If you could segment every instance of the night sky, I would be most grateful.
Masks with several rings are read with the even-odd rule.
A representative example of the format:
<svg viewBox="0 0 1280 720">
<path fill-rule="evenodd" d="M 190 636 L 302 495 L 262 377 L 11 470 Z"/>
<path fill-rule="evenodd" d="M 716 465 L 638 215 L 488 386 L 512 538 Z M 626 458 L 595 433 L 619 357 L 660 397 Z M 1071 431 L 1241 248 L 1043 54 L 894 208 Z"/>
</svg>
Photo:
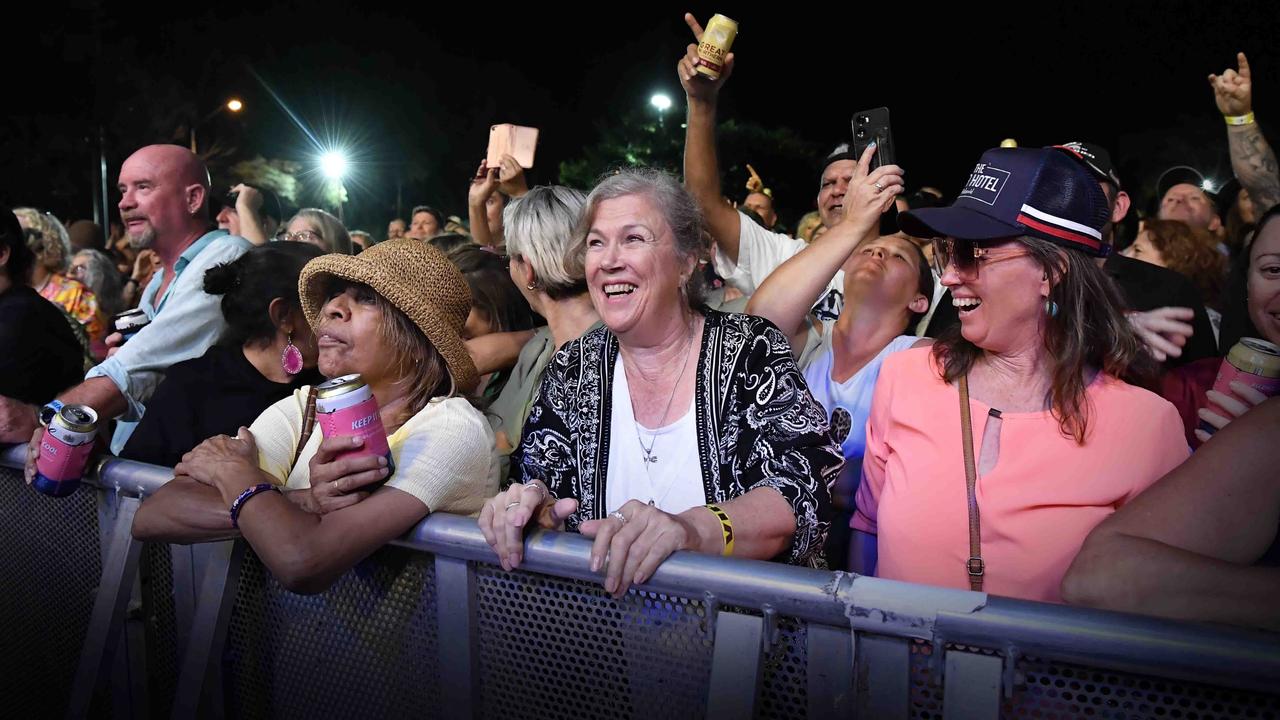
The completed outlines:
<svg viewBox="0 0 1280 720">
<path fill-rule="evenodd" d="M 396 205 L 426 202 L 463 215 L 467 179 L 483 156 L 490 123 L 509 122 L 540 127 L 542 135 L 530 184 L 556 182 L 559 164 L 598 138 L 597 128 L 622 114 L 647 111 L 650 94 L 665 90 L 676 102 L 667 119 L 680 122 L 684 100 L 673 69 L 690 36 L 680 17 L 686 5 L 602 4 L 570 9 L 554 4 L 429 6 L 314 2 L 271 3 L 261 11 L 243 3 L 199 4 L 188 12 L 84 2 L 23 26 L 6 66 L 21 70 L 0 136 L 0 200 L 9 204 L 33 204 L 72 219 L 91 215 L 91 172 L 98 145 L 85 139 L 104 124 L 111 186 L 122 158 L 143 141 L 170 141 L 185 117 L 204 116 L 232 95 L 243 98 L 247 109 L 236 118 L 220 113 L 199 128 L 201 143 L 220 141 L 237 150 L 218 164 L 258 154 L 314 163 L 316 148 L 265 89 L 264 81 L 322 143 L 341 141 L 353 149 L 356 178 L 350 184 L 349 224 L 381 232 Z M 1228 172 L 1225 137 L 1205 76 L 1234 64 L 1235 50 L 1248 52 L 1255 75 L 1255 109 L 1264 128 L 1280 127 L 1280 59 L 1275 51 L 1280 12 L 1265 2 L 1011 4 L 961 3 L 940 11 L 930 2 L 858 3 L 853 11 L 795 4 L 690 7 L 703 20 L 718 10 L 740 21 L 737 70 L 724 91 L 720 116 L 791 129 L 824 148 L 847 138 L 853 110 L 889 105 L 899 154 L 910 188 L 929 183 L 954 193 L 981 152 L 1008 136 L 1032 146 L 1086 138 L 1111 148 L 1127 185 L 1139 191 L 1166 165 L 1187 161 L 1218 177 Z M 811 207 L 817 175 L 780 177 L 759 166 L 791 217 Z M 734 177 L 726 189 L 737 195 L 744 179 Z"/>
</svg>

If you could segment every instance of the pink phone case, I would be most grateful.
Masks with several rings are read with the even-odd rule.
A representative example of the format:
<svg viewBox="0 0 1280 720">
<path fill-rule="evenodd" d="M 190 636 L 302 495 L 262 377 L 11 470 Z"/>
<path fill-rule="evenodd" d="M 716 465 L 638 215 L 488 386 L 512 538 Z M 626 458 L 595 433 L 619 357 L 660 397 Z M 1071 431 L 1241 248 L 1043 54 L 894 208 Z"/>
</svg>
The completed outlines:
<svg viewBox="0 0 1280 720">
<path fill-rule="evenodd" d="M 539 129 L 504 123 L 491 126 L 486 162 L 488 167 L 495 168 L 500 165 L 501 157 L 505 154 L 511 154 L 522 168 L 529 169 L 533 167 Z"/>
</svg>

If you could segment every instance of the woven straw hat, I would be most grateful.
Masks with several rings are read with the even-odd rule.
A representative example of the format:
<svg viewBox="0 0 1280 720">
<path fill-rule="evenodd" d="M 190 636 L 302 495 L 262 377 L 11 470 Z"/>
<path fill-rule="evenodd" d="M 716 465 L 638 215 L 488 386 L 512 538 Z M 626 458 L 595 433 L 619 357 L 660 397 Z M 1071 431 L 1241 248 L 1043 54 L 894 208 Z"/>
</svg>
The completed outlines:
<svg viewBox="0 0 1280 720">
<path fill-rule="evenodd" d="M 332 276 L 368 285 L 401 311 L 420 328 L 444 359 L 458 389 L 465 393 L 471 393 L 479 382 L 478 373 L 460 335 L 472 305 L 471 293 L 460 271 L 441 253 L 425 242 L 407 238 L 380 242 L 359 255 L 329 254 L 310 260 L 299 276 L 299 292 L 306 320 L 315 328 L 326 300 L 323 296 L 325 276 Z"/>
</svg>

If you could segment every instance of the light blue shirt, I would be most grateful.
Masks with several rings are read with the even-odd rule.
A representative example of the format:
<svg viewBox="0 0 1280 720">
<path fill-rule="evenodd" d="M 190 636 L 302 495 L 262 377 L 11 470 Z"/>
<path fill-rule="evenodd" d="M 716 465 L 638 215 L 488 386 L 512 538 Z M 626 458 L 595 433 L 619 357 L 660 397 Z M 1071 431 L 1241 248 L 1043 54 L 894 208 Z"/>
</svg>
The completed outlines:
<svg viewBox="0 0 1280 720">
<path fill-rule="evenodd" d="M 109 377 L 128 401 L 128 408 L 120 418 L 111 445 L 113 454 L 119 454 L 145 411 L 145 405 L 171 365 L 200 356 L 219 338 L 227 326 L 220 309 L 221 296 L 208 294 L 203 291 L 204 272 L 217 265 L 235 260 L 252 247 L 248 241 L 223 230 L 216 230 L 205 234 L 184 251 L 175 264 L 174 279 L 158 302 L 156 296 L 164 279 L 165 268 L 158 269 L 142 294 L 139 306 L 152 321 L 125 343 L 115 355 L 90 370 L 85 378 Z"/>
</svg>

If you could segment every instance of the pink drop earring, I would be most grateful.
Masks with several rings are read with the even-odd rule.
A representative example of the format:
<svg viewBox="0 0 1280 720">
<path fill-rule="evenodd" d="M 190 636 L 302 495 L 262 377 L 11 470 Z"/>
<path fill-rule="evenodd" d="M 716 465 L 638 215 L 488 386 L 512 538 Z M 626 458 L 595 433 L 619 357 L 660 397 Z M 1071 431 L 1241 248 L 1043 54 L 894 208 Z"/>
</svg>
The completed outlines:
<svg viewBox="0 0 1280 720">
<path fill-rule="evenodd" d="M 287 344 L 281 356 L 281 364 L 284 371 L 291 376 L 297 374 L 303 369 L 304 363 L 303 357 L 299 349 L 292 342 L 292 333 L 290 332 L 287 339 Z"/>
</svg>

